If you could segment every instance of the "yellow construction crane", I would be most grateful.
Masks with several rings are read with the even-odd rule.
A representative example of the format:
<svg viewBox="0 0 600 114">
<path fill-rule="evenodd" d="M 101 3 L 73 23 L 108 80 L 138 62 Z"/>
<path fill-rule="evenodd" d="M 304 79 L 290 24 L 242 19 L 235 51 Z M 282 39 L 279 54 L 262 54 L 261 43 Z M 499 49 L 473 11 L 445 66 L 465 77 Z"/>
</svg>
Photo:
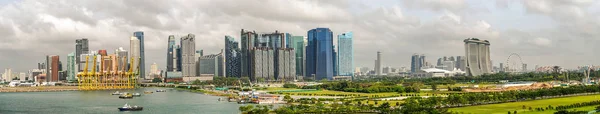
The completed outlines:
<svg viewBox="0 0 600 114">
<path fill-rule="evenodd" d="M 78 90 L 100 90 L 123 89 L 131 89 L 135 88 L 136 82 L 135 74 L 136 76 L 138 72 L 133 72 L 133 64 L 130 65 L 130 69 L 126 72 L 123 68 L 112 71 L 108 68 L 106 72 L 103 68 L 105 67 L 103 58 L 100 62 L 100 67 L 97 71 L 97 56 L 94 56 L 92 61 L 94 66 L 89 66 L 89 56 L 86 56 L 86 62 L 82 73 L 77 74 L 78 80 Z M 110 56 L 109 60 L 117 60 L 126 63 L 126 62 L 121 61 L 121 58 L 117 58 L 113 59 Z M 92 68 L 91 72 L 87 72 L 89 67 Z M 131 63 L 135 62 L 133 57 Z M 127 59 L 122 59 L 125 60 Z"/>
</svg>

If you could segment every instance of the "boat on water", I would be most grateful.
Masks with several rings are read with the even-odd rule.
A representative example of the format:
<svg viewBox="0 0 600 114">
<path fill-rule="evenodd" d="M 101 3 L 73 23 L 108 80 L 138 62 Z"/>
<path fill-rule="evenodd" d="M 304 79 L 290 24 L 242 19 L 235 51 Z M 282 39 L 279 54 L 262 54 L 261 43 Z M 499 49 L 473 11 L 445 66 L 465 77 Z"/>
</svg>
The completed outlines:
<svg viewBox="0 0 600 114">
<path fill-rule="evenodd" d="M 132 96 L 135 97 L 140 97 L 142 95 L 139 93 L 133 93 Z"/>
<path fill-rule="evenodd" d="M 164 90 L 156 90 L 156 92 L 167 92 Z"/>
<path fill-rule="evenodd" d="M 113 93 L 111 94 L 113 95 L 120 95 L 122 94 L 118 91 L 117 91 Z"/>
<path fill-rule="evenodd" d="M 125 99 L 129 99 L 133 98 L 133 95 L 130 93 L 124 93 L 120 95 L 119 98 Z"/>
<path fill-rule="evenodd" d="M 154 93 L 151 91 L 146 91 L 143 93 L 148 94 Z"/>
<path fill-rule="evenodd" d="M 126 103 L 123 107 L 117 108 L 121 111 L 139 111 L 143 110 L 143 107 L 139 106 L 131 106 L 127 104 Z"/>
</svg>

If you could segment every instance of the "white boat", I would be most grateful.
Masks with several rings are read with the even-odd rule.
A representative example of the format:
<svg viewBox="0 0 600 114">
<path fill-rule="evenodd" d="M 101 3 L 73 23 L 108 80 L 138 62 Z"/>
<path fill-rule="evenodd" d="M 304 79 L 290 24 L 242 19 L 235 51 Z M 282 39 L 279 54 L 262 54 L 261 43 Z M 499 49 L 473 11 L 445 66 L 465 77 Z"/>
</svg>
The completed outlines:
<svg viewBox="0 0 600 114">
<path fill-rule="evenodd" d="M 113 93 L 111 94 L 113 95 L 120 95 L 122 94 L 118 91 L 117 91 Z"/>
<path fill-rule="evenodd" d="M 132 94 L 134 97 L 138 97 L 142 95 L 139 93 L 134 93 Z"/>
</svg>

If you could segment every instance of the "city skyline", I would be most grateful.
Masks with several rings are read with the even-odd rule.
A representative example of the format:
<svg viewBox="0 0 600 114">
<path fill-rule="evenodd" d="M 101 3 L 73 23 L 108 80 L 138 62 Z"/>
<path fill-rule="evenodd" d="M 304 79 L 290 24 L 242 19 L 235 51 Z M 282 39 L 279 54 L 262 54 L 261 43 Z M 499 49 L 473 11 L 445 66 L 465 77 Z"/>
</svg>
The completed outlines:
<svg viewBox="0 0 600 114">
<path fill-rule="evenodd" d="M 3 43 L 0 43 L 0 69 L 10 68 L 17 72 L 24 72 L 35 68 L 35 63 L 44 62 L 45 55 L 60 55 L 60 61 L 67 62 L 67 54 L 75 52 L 74 39 L 89 38 L 89 50 L 111 50 L 120 47 L 128 47 L 130 34 L 136 31 L 144 31 L 146 67 L 149 70 L 150 63 L 157 62 L 160 69 L 165 69 L 166 37 L 172 34 L 195 34 L 197 43 L 196 49 L 202 49 L 210 53 L 216 53 L 224 47 L 223 36 L 228 35 L 238 38 L 240 28 L 259 31 L 278 31 L 304 36 L 307 30 L 320 27 L 330 28 L 336 35 L 345 31 L 354 31 L 355 67 L 373 66 L 373 59 L 376 55 L 368 53 L 379 50 L 384 53 L 382 58 L 399 58 L 397 59 L 384 59 L 383 66 L 406 67 L 410 66 L 410 58 L 413 53 L 422 53 L 429 57 L 426 61 L 433 62 L 439 57 L 449 55 L 456 56 L 465 54 L 462 39 L 476 37 L 494 42 L 490 55 L 494 65 L 506 60 L 511 53 L 518 53 L 529 66 L 546 66 L 555 65 L 571 68 L 586 65 L 597 65 L 600 61 L 594 58 L 599 55 L 593 52 L 600 40 L 594 38 L 600 35 L 594 32 L 600 27 L 592 21 L 599 17 L 592 16 L 596 10 L 592 7 L 600 5 L 597 1 L 566 1 L 560 4 L 553 1 L 481 1 L 465 0 L 429 2 L 419 1 L 379 1 L 375 2 L 357 1 L 267 1 L 263 4 L 252 1 L 212 1 L 204 2 L 194 1 L 188 2 L 166 1 L 147 3 L 143 6 L 153 10 L 141 10 L 140 3 L 133 1 L 122 2 L 116 1 L 103 2 L 89 1 L 59 2 L 45 1 L 13 1 L 9 0 L 0 2 L 0 12 L 6 13 L 0 20 L 0 31 Z M 294 7 L 270 9 L 263 5 L 283 5 L 286 4 L 298 4 Z M 568 7 L 574 10 L 561 12 L 545 9 L 545 7 Z M 238 8 L 254 10 L 228 10 L 237 8 L 235 4 L 248 4 Z M 109 11 L 101 10 L 97 5 L 107 4 Z M 265 14 L 269 13 L 280 15 L 276 18 Z M 578 59 L 571 59 L 569 55 L 579 55 Z M 203 11 L 202 8 L 214 9 L 210 11 Z M 58 13 L 68 11 L 70 13 Z"/>
</svg>

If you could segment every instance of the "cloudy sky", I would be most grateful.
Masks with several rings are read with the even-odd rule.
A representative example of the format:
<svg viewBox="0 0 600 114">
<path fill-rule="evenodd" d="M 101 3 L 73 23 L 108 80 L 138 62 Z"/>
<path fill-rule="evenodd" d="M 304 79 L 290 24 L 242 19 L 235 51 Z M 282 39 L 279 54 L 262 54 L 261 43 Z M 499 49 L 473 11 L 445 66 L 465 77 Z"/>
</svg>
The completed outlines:
<svg viewBox="0 0 600 114">
<path fill-rule="evenodd" d="M 62 61 L 66 65 L 66 55 L 75 50 L 75 39 L 87 37 L 90 41 L 90 50 L 108 49 L 110 53 L 119 47 L 129 48 L 129 39 L 134 31 L 145 31 L 146 64 L 157 63 L 160 68 L 164 68 L 168 35 L 180 36 L 190 33 L 195 34 L 197 39 L 196 48 L 205 50 L 205 54 L 217 53 L 224 45 L 224 35 L 230 35 L 239 40 L 240 29 L 254 30 L 258 32 L 272 32 L 276 30 L 305 36 L 308 29 L 319 27 L 328 27 L 336 34 L 353 30 L 355 37 L 355 62 L 357 67 L 363 66 L 373 68 L 376 51 L 383 52 L 384 66 L 401 67 L 410 67 L 410 55 L 417 53 L 426 55 L 429 62 L 435 62 L 438 57 L 464 55 L 463 39 L 473 37 L 489 40 L 491 44 L 491 56 L 495 65 L 506 61 L 511 52 L 521 55 L 523 62 L 529 64 L 531 70 L 535 66 L 559 65 L 569 68 L 574 68 L 581 65 L 597 65 L 600 61 L 596 52 L 600 43 L 600 3 L 594 0 L 432 0 L 252 0 L 34 0 L 0 0 L 0 69 L 11 68 L 15 71 L 21 72 L 36 68 L 36 63 L 44 61 L 45 55 L 60 55 Z"/>
</svg>

